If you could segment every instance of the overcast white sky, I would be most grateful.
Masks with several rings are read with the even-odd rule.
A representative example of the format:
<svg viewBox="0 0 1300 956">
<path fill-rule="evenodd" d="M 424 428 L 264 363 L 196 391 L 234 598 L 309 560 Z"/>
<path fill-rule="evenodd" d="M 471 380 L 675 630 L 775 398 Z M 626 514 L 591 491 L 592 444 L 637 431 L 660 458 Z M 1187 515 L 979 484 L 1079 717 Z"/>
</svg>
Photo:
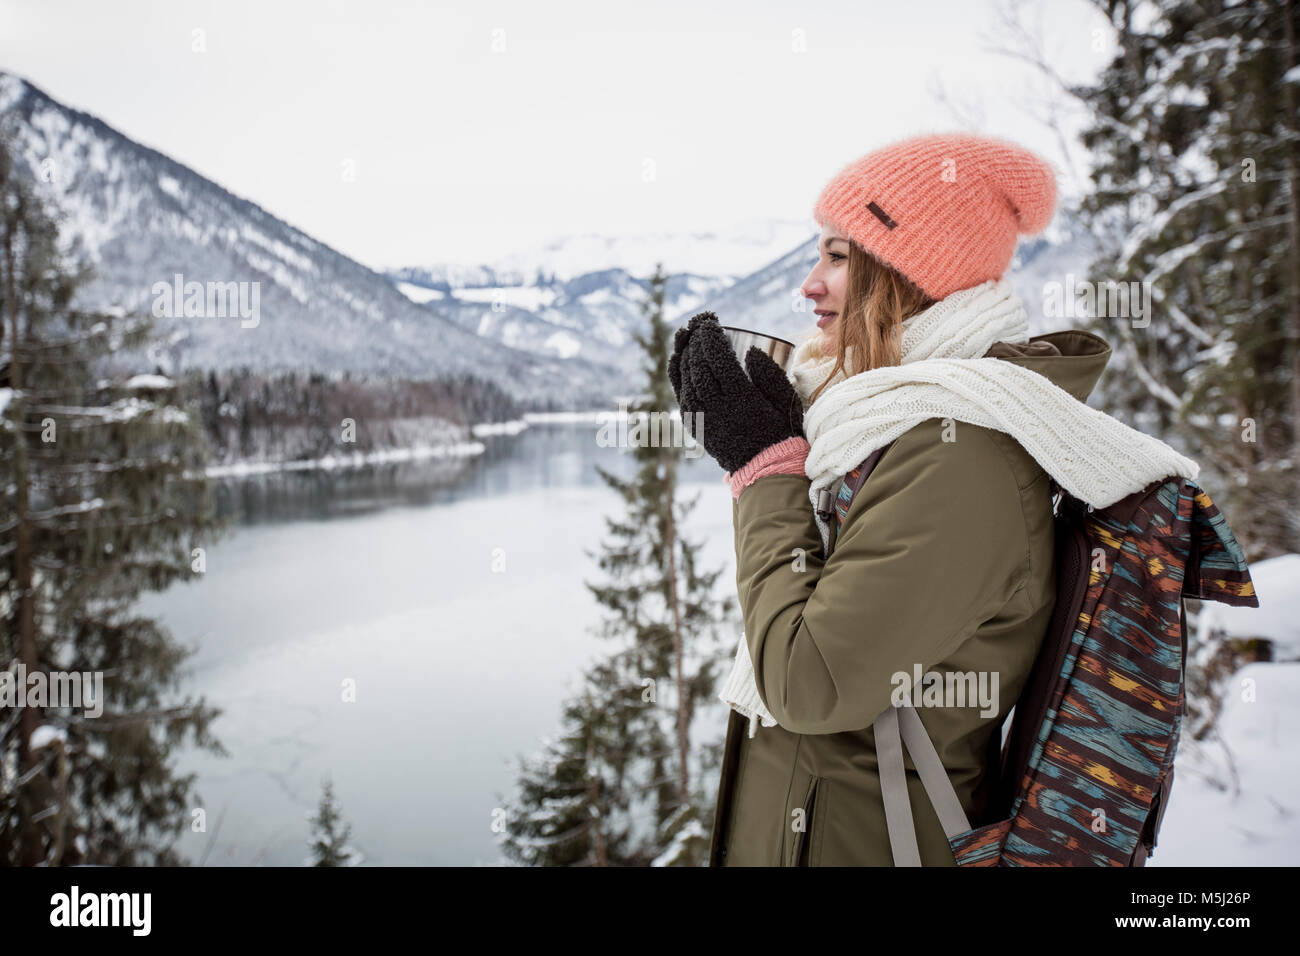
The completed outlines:
<svg viewBox="0 0 1300 956">
<path fill-rule="evenodd" d="M 568 234 L 712 230 L 763 219 L 808 219 L 819 187 L 846 162 L 903 135 L 972 126 L 934 98 L 937 81 L 981 132 L 1015 139 L 1062 163 L 1055 137 L 1036 119 L 1046 90 L 1033 68 L 989 49 L 998 42 L 994 0 L 864 0 L 830 3 L 747 0 L 401 3 L 384 0 L 0 0 L 0 67 L 23 76 L 61 102 L 89 112 L 368 265 L 380 267 L 444 261 L 482 262 Z M 1037 0 L 1026 20 L 1043 24 L 1049 56 L 1073 79 L 1094 76 L 1110 54 L 1093 48 L 1106 20 L 1085 0 Z M 206 50 L 195 51 L 197 29 Z"/>
</svg>

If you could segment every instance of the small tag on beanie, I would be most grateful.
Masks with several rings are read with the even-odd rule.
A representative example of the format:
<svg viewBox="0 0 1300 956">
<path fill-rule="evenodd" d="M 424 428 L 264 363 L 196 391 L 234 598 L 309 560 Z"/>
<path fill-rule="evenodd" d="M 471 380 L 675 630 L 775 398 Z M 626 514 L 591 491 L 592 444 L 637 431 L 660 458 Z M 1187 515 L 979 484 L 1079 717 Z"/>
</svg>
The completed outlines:
<svg viewBox="0 0 1300 956">
<path fill-rule="evenodd" d="M 867 206 L 868 210 L 874 214 L 883 223 L 890 229 L 896 228 L 897 223 L 872 200 Z"/>
</svg>

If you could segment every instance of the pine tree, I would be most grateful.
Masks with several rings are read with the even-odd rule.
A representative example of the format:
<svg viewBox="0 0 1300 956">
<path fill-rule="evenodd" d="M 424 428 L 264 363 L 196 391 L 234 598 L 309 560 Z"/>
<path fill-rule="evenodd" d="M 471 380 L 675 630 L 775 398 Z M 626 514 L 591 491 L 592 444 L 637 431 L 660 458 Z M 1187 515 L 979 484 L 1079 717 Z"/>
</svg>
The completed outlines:
<svg viewBox="0 0 1300 956">
<path fill-rule="evenodd" d="M 531 865 L 699 865 L 704 862 L 714 797 L 707 772 L 716 766 L 718 748 L 693 742 L 692 730 L 697 704 L 713 694 L 720 662 L 719 631 L 736 607 L 734 597 L 717 598 L 712 592 L 722 569 L 706 572 L 699 567 L 698 546 L 680 532 L 699 499 L 681 500 L 678 479 L 679 447 L 669 421 L 677 405 L 666 373 L 672 330 L 662 317 L 666 278 L 660 267 L 652 278 L 646 308 L 649 334 L 635 336 L 645 353 L 646 389 L 630 408 L 629 445 L 638 469 L 628 481 L 598 466 L 597 471 L 624 503 L 623 515 L 606 519 L 608 536 L 595 560 L 608 581 L 586 585 L 606 611 L 599 632 L 615 646 L 586 678 L 586 691 L 565 705 L 565 731 L 521 768 L 518 799 L 509 807 L 502 844 L 510 857 Z"/>
<path fill-rule="evenodd" d="M 564 704 L 561 731 L 557 737 L 545 740 L 541 752 L 519 760 L 515 799 L 503 802 L 499 843 L 507 857 L 526 866 L 602 866 L 644 864 L 650 860 L 637 858 L 631 845 L 627 778 L 632 756 L 628 749 L 629 727 L 641 707 L 636 698 L 625 692 L 627 676 L 619 673 L 618 657 L 598 662 L 583 678 L 583 690 Z"/>
<path fill-rule="evenodd" d="M 692 783 L 692 761 L 705 752 L 691 745 L 696 704 L 713 693 L 720 661 L 718 629 L 735 607 L 734 598 L 715 598 L 713 589 L 722 569 L 705 572 L 698 566 L 699 545 L 681 533 L 699 499 L 681 500 L 678 471 L 681 453 L 669 425 L 677 404 L 666 372 L 673 330 L 662 317 L 666 279 L 660 266 L 650 280 L 646 310 L 648 334 L 634 334 L 645 355 L 646 390 L 628 410 L 634 421 L 629 428 L 630 453 L 638 466 L 633 479 L 625 480 L 598 466 L 601 477 L 622 498 L 626 511 L 620 519 L 606 519 L 608 538 L 596 559 L 608 582 L 587 585 L 607 612 L 603 633 L 623 643 L 643 686 L 653 681 L 654 695 L 633 727 L 640 756 L 651 765 L 646 788 L 653 788 L 653 825 L 643 837 L 643 845 L 660 863 L 668 846 L 685 847 L 681 835 L 702 830 L 711 814 L 713 796 L 703 784 L 705 764 Z M 690 852 L 672 862 L 688 864 L 703 862 L 698 840 L 690 842 Z"/>
<path fill-rule="evenodd" d="M 310 865 L 319 867 L 356 866 L 362 861 L 362 855 L 348 843 L 352 828 L 344 823 L 334 795 L 332 781 L 326 779 L 323 783 L 323 791 L 316 815 L 309 817 L 312 828 L 312 836 Z"/>
<path fill-rule="evenodd" d="M 1120 50 L 1094 86 L 1075 91 L 1093 114 L 1083 140 L 1093 153 L 1095 190 L 1081 210 L 1105 249 L 1090 271 L 1093 283 L 1142 283 L 1150 291 L 1151 323 L 1142 328 L 1125 318 L 1099 318 L 1094 324 L 1116 347 L 1107 397 L 1138 426 L 1162 435 L 1175 434 L 1202 467 L 1201 482 L 1214 493 L 1252 559 L 1300 550 L 1300 519 L 1294 505 L 1300 498 L 1300 179 L 1297 175 L 1299 81 L 1296 77 L 1298 13 L 1295 1 L 1259 0 L 1096 0 L 1115 28 Z"/>
<path fill-rule="evenodd" d="M 0 137 L 0 350 L 5 366 L 0 389 L 0 515 L 0 651 L 11 674 L 89 673 L 103 675 L 102 715 L 81 707 L 35 706 L 0 709 L 0 863 L 145 865 L 181 862 L 170 846 L 195 809 L 192 776 L 177 776 L 170 765 L 171 750 L 189 735 L 197 745 L 223 752 L 207 729 L 216 712 L 200 700 L 173 700 L 181 665 L 188 655 L 156 622 L 132 613 L 138 595 L 193 576 L 193 550 L 208 544 L 216 529 L 203 467 L 205 451 L 199 422 L 177 403 L 173 383 L 157 376 L 122 378 L 109 368 L 113 353 L 148 341 L 149 319 L 73 308 L 72 301 L 88 270 L 70 263 L 77 250 L 61 248 L 57 220 L 15 165 L 16 157 Z"/>
</svg>

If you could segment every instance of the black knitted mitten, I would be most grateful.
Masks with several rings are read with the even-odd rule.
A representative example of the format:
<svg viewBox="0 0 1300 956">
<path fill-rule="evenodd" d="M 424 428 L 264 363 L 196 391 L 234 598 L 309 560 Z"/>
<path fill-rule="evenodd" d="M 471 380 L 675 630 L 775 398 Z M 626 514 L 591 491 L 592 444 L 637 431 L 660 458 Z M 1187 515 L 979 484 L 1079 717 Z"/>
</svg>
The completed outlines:
<svg viewBox="0 0 1300 956">
<path fill-rule="evenodd" d="M 701 312 L 677 330 L 668 370 L 686 429 L 728 473 L 737 471 L 761 451 L 790 437 L 803 437 L 803 405 L 785 372 L 756 346 L 748 349 L 743 368 L 713 312 Z"/>
</svg>

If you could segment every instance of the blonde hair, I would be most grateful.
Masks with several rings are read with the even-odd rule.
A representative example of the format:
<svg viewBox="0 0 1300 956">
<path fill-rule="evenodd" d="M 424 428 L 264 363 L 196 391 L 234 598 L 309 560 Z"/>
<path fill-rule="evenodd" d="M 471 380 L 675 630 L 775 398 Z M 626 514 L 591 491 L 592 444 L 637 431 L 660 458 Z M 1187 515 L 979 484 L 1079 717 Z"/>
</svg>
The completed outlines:
<svg viewBox="0 0 1300 956">
<path fill-rule="evenodd" d="M 815 401 L 837 372 L 844 368 L 846 376 L 877 367 L 901 364 L 900 323 L 936 302 L 899 272 L 865 251 L 857 243 L 850 241 L 844 302 L 836 322 L 833 341 L 828 343 L 837 353 L 837 361 L 824 382 L 812 393 L 809 403 Z M 846 355 L 850 346 L 857 366 L 851 371 L 846 370 Z M 860 359 L 866 355 L 865 365 Z"/>
</svg>

